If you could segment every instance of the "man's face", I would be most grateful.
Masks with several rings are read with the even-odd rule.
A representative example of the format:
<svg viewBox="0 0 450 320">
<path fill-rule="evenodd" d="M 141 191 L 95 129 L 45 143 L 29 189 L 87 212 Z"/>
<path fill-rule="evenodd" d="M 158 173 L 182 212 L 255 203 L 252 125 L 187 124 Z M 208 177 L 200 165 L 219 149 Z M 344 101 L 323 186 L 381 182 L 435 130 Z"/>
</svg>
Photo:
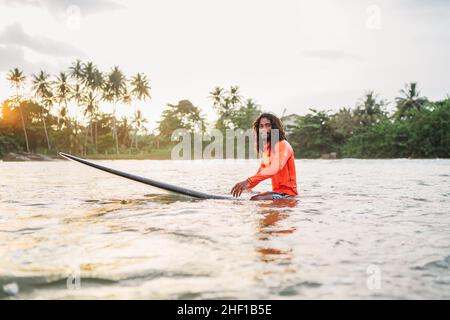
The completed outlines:
<svg viewBox="0 0 450 320">
<path fill-rule="evenodd" d="M 271 121 L 268 119 L 263 117 L 263 118 L 260 119 L 259 126 L 259 133 L 261 138 L 264 139 L 268 139 L 270 136 L 271 126 L 272 128 Z"/>
</svg>

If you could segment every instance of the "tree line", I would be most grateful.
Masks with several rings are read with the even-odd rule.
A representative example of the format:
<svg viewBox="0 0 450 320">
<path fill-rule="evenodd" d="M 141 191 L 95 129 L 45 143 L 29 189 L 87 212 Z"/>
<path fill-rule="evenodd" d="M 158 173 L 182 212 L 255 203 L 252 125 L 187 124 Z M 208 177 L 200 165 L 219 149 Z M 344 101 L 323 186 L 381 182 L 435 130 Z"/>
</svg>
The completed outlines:
<svg viewBox="0 0 450 320">
<path fill-rule="evenodd" d="M 450 97 L 440 101 L 432 101 L 421 95 L 416 82 L 406 83 L 392 103 L 380 98 L 374 91 L 367 91 L 354 108 L 344 107 L 335 112 L 310 108 L 306 115 L 281 115 L 289 140 L 298 158 L 319 158 L 325 154 L 336 153 L 338 157 L 365 158 L 450 158 Z M 213 127 L 222 130 L 239 128 L 244 130 L 251 128 L 254 119 L 262 112 L 261 107 L 252 100 L 242 97 L 237 86 L 232 86 L 227 90 L 218 86 L 211 91 L 209 97 L 218 117 Z M 199 110 L 188 101 L 180 101 L 179 105 L 171 105 L 163 114 L 160 126 L 164 143 L 170 143 L 170 133 L 179 126 L 195 132 L 194 124 L 201 119 Z"/>
<path fill-rule="evenodd" d="M 356 108 L 341 108 L 338 112 L 322 111 L 311 109 L 307 115 L 296 117 L 292 125 L 288 127 L 292 144 L 298 155 L 305 158 L 316 158 L 325 153 L 336 152 L 339 157 L 364 158 L 450 158 L 450 97 L 440 101 L 430 101 L 425 97 L 421 95 L 416 83 L 409 83 L 401 90 L 399 95 L 392 104 L 394 108 L 391 112 L 387 111 L 388 101 L 379 98 L 373 91 L 368 91 L 357 104 Z"/>
<path fill-rule="evenodd" d="M 43 70 L 27 78 L 21 70 L 14 68 L 7 73 L 7 79 L 14 91 L 14 95 L 1 102 L 0 131 L 0 155 L 12 151 L 20 151 L 55 154 L 59 151 L 66 151 L 83 156 L 101 154 L 117 155 L 125 153 L 136 154 L 151 154 L 157 150 L 169 150 L 176 142 L 170 141 L 174 129 L 183 128 L 191 132 L 205 130 L 208 124 L 199 107 L 195 106 L 188 100 L 182 100 L 175 104 L 168 103 L 152 133 L 147 130 L 140 103 L 151 98 L 149 78 L 142 72 L 128 78 L 117 65 L 103 73 L 94 63 L 75 60 L 69 69 L 52 76 Z M 441 157 L 450 158 L 450 98 L 439 101 L 430 101 L 421 94 L 415 82 L 406 85 L 392 103 L 382 99 L 374 91 L 369 91 L 357 102 L 355 107 L 343 107 L 337 111 L 310 109 L 306 115 L 281 115 L 290 141 L 298 158 L 317 158 L 324 154 L 334 152 L 340 157 L 373 158 L 413 157 L 420 158 Z M 210 102 L 218 117 L 212 126 L 220 130 L 240 128 L 245 130 L 251 127 L 253 121 L 263 110 L 253 99 L 243 97 L 238 86 L 232 86 L 228 89 L 216 87 L 209 92 Z M 117 118 L 116 113 L 119 105 L 124 107 L 133 105 L 134 109 L 133 116 Z M 100 104 L 109 104 L 113 107 L 110 113 L 101 110 Z M 76 116 L 69 115 L 69 105 L 75 106 Z"/>
<path fill-rule="evenodd" d="M 142 116 L 142 112 L 138 107 L 138 103 L 150 98 L 150 85 L 146 74 L 140 73 L 128 78 L 117 65 L 108 72 L 103 72 L 92 62 L 83 62 L 76 59 L 68 70 L 64 71 L 53 77 L 44 70 L 31 75 L 30 88 L 26 92 L 28 80 L 21 69 L 15 68 L 7 72 L 7 79 L 15 93 L 12 97 L 3 101 L 1 108 L 2 114 L 0 124 L 0 153 L 13 150 L 17 151 L 55 153 L 59 150 L 68 150 L 77 154 L 97 153 L 100 149 L 119 154 L 119 147 L 138 148 L 138 133 L 145 129 L 144 125 L 147 120 Z M 124 105 L 134 105 L 134 112 L 131 118 L 117 119 L 116 114 L 118 102 Z M 100 110 L 100 102 L 112 104 L 113 110 L 111 114 Z M 69 116 L 69 103 L 76 105 L 76 116 Z"/>
</svg>

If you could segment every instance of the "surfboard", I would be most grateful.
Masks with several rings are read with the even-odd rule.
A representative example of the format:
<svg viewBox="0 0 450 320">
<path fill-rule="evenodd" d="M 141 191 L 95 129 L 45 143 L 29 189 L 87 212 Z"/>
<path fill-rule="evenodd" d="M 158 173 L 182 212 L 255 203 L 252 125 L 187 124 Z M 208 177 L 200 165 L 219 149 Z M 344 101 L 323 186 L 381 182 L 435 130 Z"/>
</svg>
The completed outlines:
<svg viewBox="0 0 450 320">
<path fill-rule="evenodd" d="M 109 173 L 128 179 L 139 182 L 161 189 L 171 192 L 195 198 L 202 199 L 233 199 L 230 197 L 209 194 L 181 187 L 147 178 L 128 173 L 107 167 L 98 164 L 63 152 L 58 153 L 63 157 L 91 167 Z"/>
</svg>

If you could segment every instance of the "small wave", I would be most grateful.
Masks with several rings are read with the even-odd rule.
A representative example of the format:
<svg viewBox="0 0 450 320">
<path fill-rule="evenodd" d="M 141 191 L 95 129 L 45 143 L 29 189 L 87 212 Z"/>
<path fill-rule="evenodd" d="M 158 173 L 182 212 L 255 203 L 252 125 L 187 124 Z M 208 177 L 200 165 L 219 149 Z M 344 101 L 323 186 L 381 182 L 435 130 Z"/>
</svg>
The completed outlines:
<svg viewBox="0 0 450 320">
<path fill-rule="evenodd" d="M 297 295 L 299 294 L 301 289 L 304 288 L 317 288 L 321 286 L 322 284 L 318 282 L 310 281 L 303 281 L 301 282 L 296 283 L 298 284 L 288 286 L 283 288 L 276 293 L 280 295 L 281 296 L 292 296 Z"/>
<path fill-rule="evenodd" d="M 177 294 L 175 298 L 178 300 L 193 300 L 202 298 L 202 297 L 204 293 L 202 292 L 183 292 L 178 294 Z"/>
<path fill-rule="evenodd" d="M 304 209 L 303 212 L 305 213 L 309 213 L 317 215 L 321 215 L 323 213 L 319 210 L 311 208 L 306 208 L 308 209 Z"/>
<path fill-rule="evenodd" d="M 67 289 L 68 275 L 48 275 L 44 276 L 23 276 L 19 277 L 11 276 L 0 277 L 0 298 L 2 298 L 41 289 Z M 96 277 L 86 277 L 82 276 L 81 281 L 82 285 L 86 286 L 107 285 L 116 283 L 117 281 L 109 279 Z"/>
<path fill-rule="evenodd" d="M 167 230 L 162 228 L 150 227 L 145 230 L 144 234 L 155 233 L 160 233 L 170 235 L 177 237 L 182 238 L 189 240 L 195 241 L 197 240 L 212 243 L 216 243 L 216 241 L 208 237 L 204 236 L 196 235 L 197 234 L 188 233 L 177 231 Z"/>
<path fill-rule="evenodd" d="M 338 239 L 334 244 L 335 247 L 339 245 L 347 244 L 352 245 L 356 245 L 356 243 L 354 242 L 342 239 Z"/>
<path fill-rule="evenodd" d="M 137 281 L 141 283 L 145 281 L 153 280 L 159 278 L 182 278 L 205 277 L 211 277 L 211 274 L 207 273 L 191 273 L 180 271 L 175 271 L 153 270 L 148 270 L 141 272 L 132 274 L 124 275 L 117 279 L 117 282 L 124 284 Z"/>
<path fill-rule="evenodd" d="M 14 233 L 27 234 L 34 233 L 34 232 L 42 229 L 44 228 L 38 227 L 34 228 L 25 228 L 14 230 L 0 230 L 0 232 L 9 233 Z"/>
<path fill-rule="evenodd" d="M 448 270 L 449 268 L 450 270 L 450 255 L 449 255 L 440 260 L 433 261 L 425 264 L 426 265 L 415 267 L 412 269 L 420 270 L 435 269 L 435 268 Z"/>
<path fill-rule="evenodd" d="M 450 285 L 450 276 L 443 276 L 439 277 L 436 277 L 436 278 L 434 282 L 438 284 L 441 284 Z"/>
</svg>

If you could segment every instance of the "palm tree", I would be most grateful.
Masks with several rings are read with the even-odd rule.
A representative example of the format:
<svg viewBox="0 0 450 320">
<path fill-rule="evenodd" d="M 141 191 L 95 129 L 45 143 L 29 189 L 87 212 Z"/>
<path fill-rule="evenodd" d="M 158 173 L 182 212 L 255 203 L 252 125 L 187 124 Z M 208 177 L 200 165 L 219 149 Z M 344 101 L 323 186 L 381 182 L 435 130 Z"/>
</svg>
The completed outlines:
<svg viewBox="0 0 450 320">
<path fill-rule="evenodd" d="M 73 130 L 70 128 L 72 127 L 72 123 L 69 116 L 68 109 L 66 106 L 62 106 L 57 112 L 57 118 L 58 130 L 65 130 L 66 128 L 70 129 L 67 131 L 69 131 L 66 138 L 68 139 L 70 152 L 71 154 L 74 149 L 75 151 L 78 144 L 77 143 L 75 137 L 73 134 Z M 53 100 L 50 100 L 46 103 L 53 103 Z"/>
<path fill-rule="evenodd" d="M 98 124 L 101 119 L 101 114 L 97 108 L 95 112 L 94 112 L 92 116 L 92 120 L 94 121 L 94 125 L 95 125 L 93 130 L 94 130 L 95 151 L 97 154 L 98 150 L 97 148 L 98 142 Z"/>
<path fill-rule="evenodd" d="M 242 97 L 240 96 L 239 87 L 237 86 L 231 86 L 229 92 L 229 98 L 233 108 L 234 108 L 239 104 L 242 102 Z"/>
<path fill-rule="evenodd" d="M 86 92 L 82 100 L 81 105 L 84 107 L 83 112 L 84 117 L 89 119 L 89 123 L 86 129 L 86 132 L 84 136 L 84 141 L 83 145 L 85 151 L 87 147 L 87 141 L 89 134 L 91 139 L 90 139 L 92 144 L 96 138 L 94 137 L 93 124 L 94 115 L 98 108 L 99 100 L 99 96 L 103 88 L 104 84 L 103 74 L 99 70 L 96 65 L 92 62 L 88 61 L 82 65 L 82 76 L 81 81 Z"/>
<path fill-rule="evenodd" d="M 104 96 L 105 101 L 112 101 L 113 103 L 113 137 L 115 138 L 116 150 L 116 154 L 120 153 L 119 152 L 118 137 L 116 125 L 116 112 L 117 104 L 122 98 L 122 96 L 125 90 L 126 84 L 126 80 L 125 76 L 118 66 L 114 66 L 111 70 L 107 77 L 105 85 Z"/>
<path fill-rule="evenodd" d="M 229 90 L 225 90 L 220 87 L 215 87 L 210 93 L 209 97 L 213 102 L 213 106 L 217 111 L 219 118 L 216 122 L 216 129 L 223 129 L 228 128 L 231 122 L 230 118 L 235 110 L 242 104 L 242 97 L 240 96 L 239 87 L 237 86 L 231 86 Z"/>
<path fill-rule="evenodd" d="M 70 121 L 68 118 L 68 110 L 67 108 L 63 106 L 63 107 L 59 109 L 58 114 L 58 125 L 60 130 L 64 128 L 65 127 L 69 127 Z M 72 136 L 71 134 L 69 139 L 72 141 Z"/>
<path fill-rule="evenodd" d="M 411 111 L 415 109 L 416 110 L 420 111 L 422 106 L 428 101 L 426 97 L 420 96 L 420 92 L 417 88 L 417 82 L 412 82 L 408 84 L 405 84 L 405 88 L 399 91 L 404 96 L 400 97 L 396 97 L 397 109 L 395 116 L 398 120 L 399 119 L 407 115 Z"/>
<path fill-rule="evenodd" d="M 378 122 L 387 116 L 383 109 L 387 102 L 383 100 L 378 100 L 378 96 L 372 91 L 368 91 L 364 96 L 359 102 L 355 111 L 355 114 L 359 119 L 362 125 L 370 125 Z"/>
<path fill-rule="evenodd" d="M 43 104 L 44 109 L 48 114 L 50 109 L 51 110 L 55 101 L 55 97 L 52 91 L 47 91 L 43 97 L 42 101 L 41 99 L 42 106 Z M 44 129 L 47 139 L 48 147 L 50 150 L 50 144 L 48 139 L 47 130 L 46 126 L 45 117 L 43 117 Z M 59 123 L 59 118 L 58 121 Z"/>
<path fill-rule="evenodd" d="M 135 141 L 135 146 L 138 151 L 138 136 L 137 134 L 141 129 L 143 125 L 143 124 L 147 123 L 147 119 L 144 118 L 140 110 L 137 110 L 134 116 L 132 123 L 134 125 L 135 129 L 134 141 L 132 141 L 131 144 L 132 146 Z"/>
<path fill-rule="evenodd" d="M 90 132 L 91 142 L 92 143 L 94 142 L 93 127 L 92 125 L 94 116 L 97 111 L 98 107 L 98 102 L 92 91 L 91 91 L 84 97 L 83 102 L 84 109 L 83 112 L 84 117 L 88 117 L 89 118 L 89 122 L 88 127 L 86 131 L 84 142 L 84 150 L 88 149 L 87 148 L 87 141 L 88 135 Z"/>
<path fill-rule="evenodd" d="M 102 72 L 100 72 L 96 65 L 95 65 L 91 62 L 87 62 L 87 63 L 83 65 L 82 74 L 83 74 L 82 78 L 82 82 L 87 90 L 93 93 L 96 98 L 103 88 L 104 84 L 104 77 Z"/>
<path fill-rule="evenodd" d="M 49 113 L 53 103 L 52 98 L 53 100 L 53 94 L 51 91 L 51 85 L 49 79 L 50 75 L 45 72 L 46 71 L 41 70 L 38 75 L 32 73 L 32 89 L 34 92 L 35 97 L 39 99 L 39 102 L 45 112 Z M 44 126 L 44 130 L 46 138 L 48 150 L 52 149 L 50 144 L 46 125 L 44 112 L 41 112 L 41 116 Z"/>
<path fill-rule="evenodd" d="M 132 101 L 132 97 L 131 93 L 128 88 L 127 84 L 125 82 L 125 84 L 121 97 L 120 101 L 124 104 L 126 105 L 130 105 Z"/>
<path fill-rule="evenodd" d="M 130 123 L 129 119 L 125 116 L 123 116 L 118 122 L 118 127 L 117 125 L 118 131 L 118 136 L 121 137 L 121 140 L 125 145 L 129 139 L 130 140 L 131 123 Z"/>
<path fill-rule="evenodd" d="M 69 68 L 69 73 L 71 78 L 75 80 L 73 87 L 72 94 L 70 98 L 71 99 L 75 100 L 76 106 L 77 106 L 76 110 L 75 123 L 75 134 L 78 135 L 78 128 L 80 105 L 83 99 L 84 91 L 82 86 L 83 78 L 83 64 L 80 59 L 76 59 Z"/>
<path fill-rule="evenodd" d="M 215 127 L 218 129 L 222 129 L 226 127 L 225 121 L 227 120 L 225 118 L 228 111 L 229 105 L 229 100 L 225 95 L 225 90 L 222 88 L 217 86 L 213 88 L 213 89 L 209 94 L 208 98 L 213 101 L 213 107 L 217 112 L 219 116 L 219 118 L 216 122 L 216 123 Z"/>
<path fill-rule="evenodd" d="M 221 103 L 222 101 L 222 97 L 224 89 L 220 87 L 217 86 L 213 88 L 213 90 L 209 93 L 209 97 L 213 102 L 213 106 L 217 108 Z"/>
<path fill-rule="evenodd" d="M 151 88 L 149 84 L 149 80 L 147 79 L 146 75 L 139 73 L 137 73 L 131 80 L 132 91 L 131 92 L 134 97 L 139 101 L 144 100 L 144 102 L 146 98 L 151 98 L 150 95 L 150 90 Z"/>
<path fill-rule="evenodd" d="M 76 112 L 75 122 L 76 124 L 76 130 L 77 132 L 78 124 L 78 120 L 79 112 L 82 101 L 84 98 L 85 93 L 82 86 L 79 82 L 78 82 L 73 85 L 70 97 L 70 100 L 74 100 L 76 104 L 77 107 Z"/>
<path fill-rule="evenodd" d="M 230 116 L 230 120 L 232 124 L 233 124 L 235 128 L 245 129 L 250 129 L 253 121 L 261 112 L 260 106 L 252 99 L 246 99 L 243 105 L 238 109 L 233 112 Z"/>
<path fill-rule="evenodd" d="M 15 88 L 16 92 L 15 101 L 20 113 L 26 144 L 26 148 L 28 153 L 30 152 L 29 147 L 28 137 L 27 133 L 24 119 L 21 104 L 21 98 L 19 95 L 19 89 L 23 86 L 26 79 L 26 76 L 24 76 L 22 71 L 17 68 L 13 68 L 15 69 L 10 70 L 7 75 L 7 79 L 11 84 L 11 86 Z"/>
<path fill-rule="evenodd" d="M 138 101 L 143 101 L 147 98 L 151 99 L 150 95 L 150 91 L 151 87 L 150 88 L 149 82 L 146 76 L 138 72 L 131 80 L 131 85 L 132 89 L 131 92 L 132 96 Z M 134 140 L 136 141 L 136 149 L 138 145 L 137 140 L 137 134 L 143 122 L 142 114 L 135 104 L 134 117 L 133 124 L 136 125 L 135 130 Z M 133 143 L 132 140 L 131 147 Z"/>
<path fill-rule="evenodd" d="M 90 85 L 93 81 L 94 72 L 96 68 L 93 62 L 89 62 L 82 64 L 82 67 L 81 74 L 82 72 L 81 81 L 85 87 L 90 87 Z"/>
<path fill-rule="evenodd" d="M 61 111 L 60 114 L 64 114 L 64 118 L 65 117 L 69 118 L 68 107 L 68 103 L 72 97 L 72 88 L 69 82 L 69 78 L 68 74 L 64 72 L 60 72 L 56 79 L 54 83 L 55 87 L 55 99 L 60 106 Z M 70 121 L 66 122 L 70 124 Z"/>
<path fill-rule="evenodd" d="M 82 82 L 87 92 L 86 96 L 83 99 L 83 103 L 84 108 L 83 112 L 84 116 L 89 118 L 89 124 L 86 131 L 84 143 L 84 148 L 86 149 L 87 138 L 89 133 L 90 133 L 91 140 L 92 144 L 97 139 L 94 135 L 93 125 L 94 115 L 97 111 L 99 102 L 99 96 L 104 86 L 104 77 L 97 67 L 93 62 L 88 62 L 83 64 L 82 75 Z"/>
<path fill-rule="evenodd" d="M 83 65 L 81 61 L 81 60 L 78 59 L 73 62 L 71 67 L 69 67 L 70 72 L 70 76 L 76 80 L 77 81 L 81 80 L 83 76 Z"/>
<path fill-rule="evenodd" d="M 128 88 L 127 83 L 125 83 L 124 89 L 122 93 L 121 100 L 121 102 L 125 105 L 129 106 L 132 102 L 132 97 L 131 93 Z M 125 117 L 123 117 L 125 125 L 125 129 L 128 130 L 128 127 L 127 128 L 128 123 L 128 119 Z M 125 137 L 128 136 L 129 138 L 129 132 L 127 132 L 127 134 L 123 136 Z M 130 121 L 130 127 L 129 129 L 131 129 L 132 121 Z M 132 145 L 133 141 L 132 142 L 131 140 L 130 145 Z M 124 140 L 121 141 L 125 144 Z M 131 148 L 130 151 L 131 153 Z"/>
<path fill-rule="evenodd" d="M 56 95 L 55 98 L 57 99 L 58 103 L 63 104 L 67 109 L 67 105 L 70 99 L 72 93 L 72 89 L 69 83 L 68 79 L 68 75 L 64 72 L 60 72 L 59 76 L 57 76 L 55 84 L 55 91 Z"/>
</svg>

